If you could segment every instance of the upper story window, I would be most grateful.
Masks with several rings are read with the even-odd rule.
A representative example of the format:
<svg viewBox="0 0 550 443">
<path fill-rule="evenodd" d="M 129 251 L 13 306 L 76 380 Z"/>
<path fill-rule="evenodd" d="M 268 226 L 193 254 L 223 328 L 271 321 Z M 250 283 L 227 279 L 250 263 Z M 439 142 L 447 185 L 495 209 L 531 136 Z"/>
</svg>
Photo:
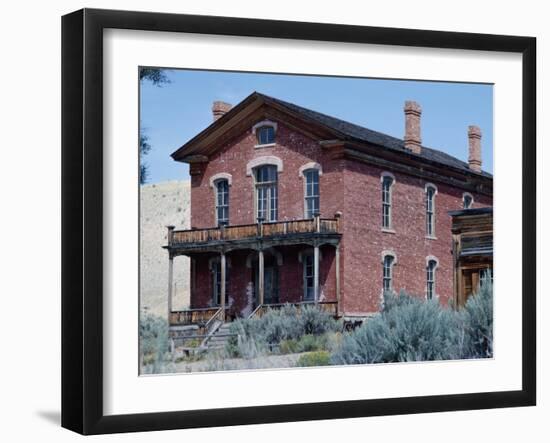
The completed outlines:
<svg viewBox="0 0 550 443">
<path fill-rule="evenodd" d="M 435 237 L 435 196 L 437 191 L 434 185 L 428 184 L 425 189 L 426 219 L 426 235 L 429 237 Z"/>
<path fill-rule="evenodd" d="M 275 131 L 273 127 L 271 126 L 265 126 L 258 128 L 256 132 L 257 136 L 257 141 L 259 145 L 263 145 L 276 143 L 275 142 Z"/>
<path fill-rule="evenodd" d="M 215 182 L 216 198 L 216 217 L 218 225 L 225 225 L 229 224 L 229 183 L 227 179 L 220 179 Z"/>
<path fill-rule="evenodd" d="M 435 271 L 437 267 L 437 260 L 433 259 L 428 260 L 426 269 L 427 275 L 426 279 L 427 283 L 427 290 L 426 295 L 429 300 L 434 298 L 435 294 Z"/>
<path fill-rule="evenodd" d="M 394 178 L 391 175 L 387 174 L 382 176 L 382 228 L 387 229 L 392 229 L 392 187 L 394 182 Z"/>
<path fill-rule="evenodd" d="M 273 165 L 264 165 L 256 168 L 255 173 L 256 212 L 256 216 L 258 221 L 268 222 L 277 220 L 278 214 L 277 208 L 278 204 L 277 175 L 277 166 Z"/>
<path fill-rule="evenodd" d="M 320 203 L 319 180 L 319 169 L 309 169 L 304 171 L 305 185 L 305 214 L 306 218 L 312 218 L 319 214 L 320 210 Z"/>
<path fill-rule="evenodd" d="M 389 254 L 385 254 L 383 258 L 383 288 L 384 292 L 391 291 L 393 288 L 393 266 L 395 262 L 395 257 Z"/>
<path fill-rule="evenodd" d="M 267 120 L 265 120 L 260 122 L 253 126 L 252 130 L 253 134 L 255 134 L 257 141 L 256 147 L 271 146 L 275 144 L 275 138 L 277 130 L 277 123 Z"/>
<path fill-rule="evenodd" d="M 473 197 L 472 195 L 468 193 L 464 193 L 463 196 L 463 209 L 468 209 L 472 208 L 474 201 Z"/>
</svg>

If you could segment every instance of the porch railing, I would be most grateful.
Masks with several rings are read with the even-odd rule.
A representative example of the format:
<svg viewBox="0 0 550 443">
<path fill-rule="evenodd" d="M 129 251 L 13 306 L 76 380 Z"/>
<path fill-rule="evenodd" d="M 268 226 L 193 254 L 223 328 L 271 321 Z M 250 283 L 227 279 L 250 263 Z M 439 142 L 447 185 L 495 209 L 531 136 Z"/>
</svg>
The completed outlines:
<svg viewBox="0 0 550 443">
<path fill-rule="evenodd" d="M 293 234 L 322 233 L 339 233 L 339 218 L 334 219 L 315 217 L 316 218 L 297 220 L 289 220 L 274 222 L 269 222 L 245 225 L 236 225 L 230 226 L 199 229 L 183 230 L 170 230 L 168 240 L 169 245 L 174 245 L 188 243 L 204 243 L 212 241 L 231 240 L 236 240 L 263 237 L 283 236 Z"/>
<path fill-rule="evenodd" d="M 207 324 L 213 317 L 221 312 L 221 309 L 218 307 L 212 307 L 210 308 L 203 308 L 191 309 L 179 311 L 172 311 L 170 314 L 170 326 L 180 326 L 202 324 Z"/>
<path fill-rule="evenodd" d="M 261 317 L 267 312 L 272 309 L 280 309 L 287 305 L 294 306 L 297 310 L 299 314 L 304 306 L 317 306 L 322 310 L 334 316 L 338 316 L 338 307 L 336 301 L 324 301 L 316 303 L 312 301 L 303 301 L 305 302 L 289 303 L 264 304 L 257 306 L 255 310 L 249 315 L 249 318 L 256 317 Z"/>
</svg>

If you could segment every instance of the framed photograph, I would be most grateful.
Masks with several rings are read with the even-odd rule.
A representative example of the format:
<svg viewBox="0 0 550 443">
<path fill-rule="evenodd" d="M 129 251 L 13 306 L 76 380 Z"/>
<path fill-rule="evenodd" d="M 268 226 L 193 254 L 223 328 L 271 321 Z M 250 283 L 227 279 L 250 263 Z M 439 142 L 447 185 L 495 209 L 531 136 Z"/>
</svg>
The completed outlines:
<svg viewBox="0 0 550 443">
<path fill-rule="evenodd" d="M 62 17 L 63 290 L 62 295 L 62 426 L 83 434 L 94 434 L 536 405 L 536 317 L 535 38 L 234 18 L 84 9 Z"/>
</svg>

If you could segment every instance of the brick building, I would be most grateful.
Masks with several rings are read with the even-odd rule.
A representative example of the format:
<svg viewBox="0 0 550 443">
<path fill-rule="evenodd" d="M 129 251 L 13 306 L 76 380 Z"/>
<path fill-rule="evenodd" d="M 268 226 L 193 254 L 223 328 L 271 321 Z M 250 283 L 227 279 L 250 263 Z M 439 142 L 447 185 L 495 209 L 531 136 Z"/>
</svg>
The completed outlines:
<svg viewBox="0 0 550 443">
<path fill-rule="evenodd" d="M 191 259 L 191 310 L 170 312 L 170 324 L 175 325 L 206 321 L 216 315 L 228 317 L 247 316 L 269 304 L 315 302 L 345 318 L 365 317 L 379 310 L 384 289 L 404 290 L 422 297 L 437 297 L 444 305 L 453 295 L 453 260 L 450 210 L 492 206 L 492 176 L 481 169 L 481 130 L 475 126 L 468 127 L 469 151 L 468 163 L 421 144 L 421 107 L 409 100 L 404 106 L 405 136 L 402 140 L 258 93 L 254 93 L 234 107 L 219 101 L 213 104 L 213 123 L 173 153 L 172 159 L 190 164 L 191 184 L 191 230 L 177 231 L 169 227 L 168 237 L 169 265 L 171 270 L 174 256 L 187 254 Z"/>
</svg>

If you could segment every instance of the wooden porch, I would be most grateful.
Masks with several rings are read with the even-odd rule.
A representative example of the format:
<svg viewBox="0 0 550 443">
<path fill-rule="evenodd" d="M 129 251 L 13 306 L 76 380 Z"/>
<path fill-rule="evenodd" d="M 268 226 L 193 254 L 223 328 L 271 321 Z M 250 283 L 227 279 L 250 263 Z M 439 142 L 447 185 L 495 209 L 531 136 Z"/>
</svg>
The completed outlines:
<svg viewBox="0 0 550 443">
<path fill-rule="evenodd" d="M 169 253 L 168 292 L 168 318 L 171 326 L 180 326 L 206 323 L 214 314 L 223 322 L 226 318 L 226 254 L 231 251 L 248 249 L 257 251 L 257 273 L 258 277 L 257 288 L 258 293 L 256 312 L 261 316 L 264 309 L 278 306 L 265 303 L 264 294 L 264 251 L 275 246 L 296 245 L 303 244 L 312 246 L 313 252 L 313 265 L 314 271 L 313 300 L 304 303 L 318 303 L 328 310 L 333 310 L 335 316 L 339 315 L 340 287 L 340 218 L 327 219 L 317 216 L 310 219 L 293 220 L 245 225 L 225 226 L 204 229 L 174 230 L 174 226 L 168 226 L 168 243 L 165 247 Z M 220 307 L 172 312 L 172 296 L 173 258 L 179 255 L 190 255 L 201 252 L 216 253 L 220 258 Z M 336 302 L 319 302 L 319 264 L 320 246 L 327 244 L 335 246 L 336 274 Z"/>
</svg>

